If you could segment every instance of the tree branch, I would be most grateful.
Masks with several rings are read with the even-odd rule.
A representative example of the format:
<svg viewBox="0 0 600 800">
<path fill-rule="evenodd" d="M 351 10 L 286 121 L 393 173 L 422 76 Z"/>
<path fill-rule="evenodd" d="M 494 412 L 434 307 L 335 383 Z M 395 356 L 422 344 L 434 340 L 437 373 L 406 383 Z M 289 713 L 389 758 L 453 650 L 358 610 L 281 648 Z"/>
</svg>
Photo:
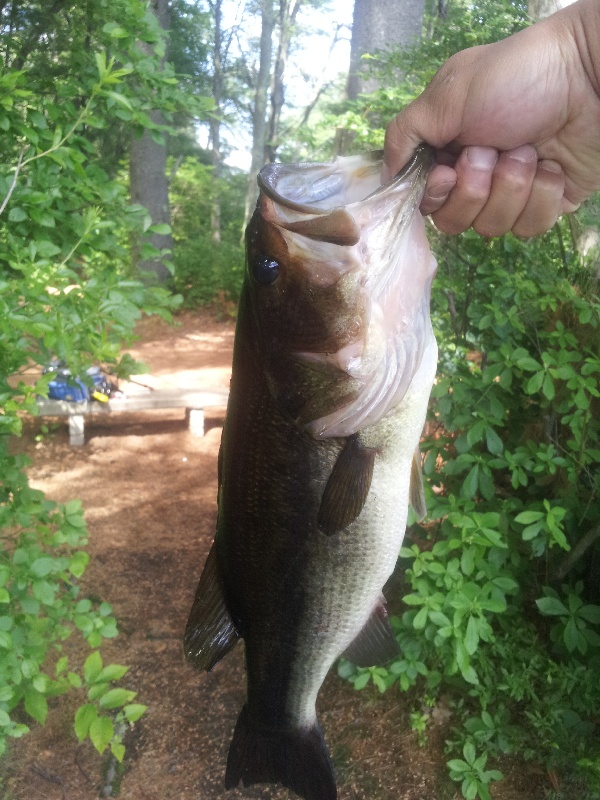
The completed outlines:
<svg viewBox="0 0 600 800">
<path fill-rule="evenodd" d="M 560 566 L 556 569 L 555 576 L 555 580 L 562 580 L 570 571 L 574 566 L 594 544 L 600 537 L 600 525 L 597 525 L 586 533 L 576 544 Z"/>
<path fill-rule="evenodd" d="M 15 171 L 11 185 L 7 194 L 5 198 L 0 207 L 0 215 L 3 213 L 6 207 L 15 188 L 17 181 L 19 172 L 21 168 L 24 155 L 27 150 L 28 150 L 29 146 L 28 145 L 23 147 L 20 153 Z"/>
</svg>

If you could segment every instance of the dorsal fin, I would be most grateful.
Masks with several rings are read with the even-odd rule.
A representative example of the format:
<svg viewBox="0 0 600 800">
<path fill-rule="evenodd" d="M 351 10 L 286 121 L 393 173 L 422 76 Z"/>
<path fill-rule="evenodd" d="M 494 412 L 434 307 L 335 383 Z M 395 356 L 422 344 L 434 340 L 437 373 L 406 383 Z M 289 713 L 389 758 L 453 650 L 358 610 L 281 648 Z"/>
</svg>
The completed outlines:
<svg viewBox="0 0 600 800">
<path fill-rule="evenodd" d="M 318 526 L 325 534 L 333 534 L 342 530 L 358 517 L 366 501 L 370 488 L 377 449 L 366 447 L 361 444 L 358 433 L 348 438 L 334 465 L 324 490 L 318 515 Z"/>
</svg>

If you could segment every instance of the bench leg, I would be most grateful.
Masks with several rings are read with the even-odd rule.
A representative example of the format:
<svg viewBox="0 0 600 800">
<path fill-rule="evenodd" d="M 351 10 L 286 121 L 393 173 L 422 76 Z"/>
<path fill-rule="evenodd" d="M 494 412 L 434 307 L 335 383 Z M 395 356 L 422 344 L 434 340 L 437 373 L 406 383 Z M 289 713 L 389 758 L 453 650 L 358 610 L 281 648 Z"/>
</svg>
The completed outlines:
<svg viewBox="0 0 600 800">
<path fill-rule="evenodd" d="M 186 415 L 188 423 L 188 427 L 192 435 L 201 437 L 204 436 L 205 430 L 204 409 L 186 409 Z"/>
<path fill-rule="evenodd" d="M 74 414 L 69 416 L 69 441 L 70 445 L 75 447 L 84 445 L 84 414 Z"/>
</svg>

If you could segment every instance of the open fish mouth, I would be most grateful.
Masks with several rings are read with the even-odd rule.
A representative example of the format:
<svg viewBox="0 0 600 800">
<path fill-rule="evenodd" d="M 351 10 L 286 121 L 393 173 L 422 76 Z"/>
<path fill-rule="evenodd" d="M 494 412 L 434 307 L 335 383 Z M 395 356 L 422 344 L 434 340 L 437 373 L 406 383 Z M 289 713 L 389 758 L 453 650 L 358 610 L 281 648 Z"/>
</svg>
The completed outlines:
<svg viewBox="0 0 600 800">
<path fill-rule="evenodd" d="M 431 283 L 437 267 L 426 240 L 423 220 L 418 210 L 433 157 L 429 147 L 421 146 L 400 173 L 387 184 L 380 185 L 381 153 L 339 158 L 330 164 L 267 165 L 258 176 L 262 197 L 261 212 L 264 218 L 278 227 L 309 282 L 320 287 L 338 284 L 341 305 L 345 294 L 360 291 L 364 301 L 362 318 L 345 320 L 348 328 L 356 327 L 357 335 L 332 352 L 297 352 L 296 356 L 310 368 L 323 371 L 328 367 L 340 370 L 352 379 L 354 390 L 347 402 L 329 412 L 302 421 L 306 429 L 316 439 L 348 436 L 375 423 L 401 400 L 420 365 L 424 353 L 433 336 L 429 313 Z"/>
</svg>

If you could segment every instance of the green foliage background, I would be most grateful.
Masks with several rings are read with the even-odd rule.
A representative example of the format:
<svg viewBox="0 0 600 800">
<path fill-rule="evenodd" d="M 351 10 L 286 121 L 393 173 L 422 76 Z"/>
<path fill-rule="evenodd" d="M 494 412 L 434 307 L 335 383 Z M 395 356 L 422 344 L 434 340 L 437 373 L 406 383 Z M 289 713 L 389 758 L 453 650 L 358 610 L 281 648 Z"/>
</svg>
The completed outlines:
<svg viewBox="0 0 600 800">
<path fill-rule="evenodd" d="M 580 253 L 577 222 L 563 219 L 547 236 L 524 243 L 509 235 L 489 242 L 471 232 L 448 238 L 430 229 L 430 240 L 440 265 L 432 296 L 432 318 L 441 353 L 423 447 L 428 513 L 425 523 L 411 525 L 400 559 L 408 592 L 402 599 L 407 610 L 392 620 L 404 655 L 386 668 L 358 669 L 343 661 L 339 672 L 360 690 L 372 682 L 382 693 L 393 687 L 413 692 L 418 700 L 412 726 L 425 738 L 431 708 L 442 700 L 452 711 L 449 776 L 460 784 L 463 797 L 490 800 L 489 786 L 503 775 L 488 765 L 510 755 L 537 762 L 560 776 L 560 788 L 552 798 L 598 798 L 600 794 L 600 495 L 600 310 L 597 253 Z M 378 55 L 371 60 L 384 88 L 359 100 L 345 113 L 345 124 L 356 132 L 356 147 L 382 146 L 385 121 L 424 87 L 439 65 L 456 50 L 507 36 L 527 23 L 526 6 L 520 3 L 450 3 L 448 19 L 428 19 L 429 36 L 409 54 Z M 597 224 L 597 217 L 584 209 L 580 219 Z"/>
<path fill-rule="evenodd" d="M 69 3 L 69 13 L 48 15 L 43 3 L 15 2 L 3 5 L 0 88 L 0 404 L 0 756 L 10 737 L 22 737 L 29 729 L 24 719 L 45 723 L 50 698 L 75 690 L 84 695 L 74 723 L 78 739 L 89 738 L 100 753 L 108 749 L 119 762 L 124 757 L 123 732 L 144 712 L 144 706 L 133 702 L 136 693 L 116 686 L 128 667 L 103 664 L 98 648 L 104 638 L 118 635 L 110 605 L 80 596 L 79 582 L 88 562 L 86 525 L 79 500 L 58 506 L 28 485 L 25 458 L 11 455 L 8 436 L 21 433 L 21 411 L 35 412 L 35 394 L 46 394 L 48 375 L 33 386 L 23 378 L 36 365 L 45 366 L 53 356 L 63 359 L 76 375 L 95 362 L 122 376 L 136 368 L 130 357 L 121 357 L 122 345 L 132 339 L 134 325 L 145 312 L 168 317 L 181 300 L 165 290 L 143 284 L 130 272 L 129 237 L 142 234 L 151 225 L 144 208 L 130 206 L 125 185 L 116 180 L 119 152 L 110 164 L 104 157 L 115 129 L 130 137 L 147 128 L 160 139 L 164 130 L 152 124 L 147 110 L 161 105 L 168 120 L 175 114 L 199 109 L 183 95 L 171 70 L 159 68 L 165 44 L 154 19 L 140 0 L 104 0 L 98 3 Z M 62 643 L 76 632 L 93 649 L 83 666 L 69 664 Z M 42 29 L 47 47 L 36 47 Z M 151 48 L 151 54 L 141 52 L 140 40 Z"/>
</svg>

